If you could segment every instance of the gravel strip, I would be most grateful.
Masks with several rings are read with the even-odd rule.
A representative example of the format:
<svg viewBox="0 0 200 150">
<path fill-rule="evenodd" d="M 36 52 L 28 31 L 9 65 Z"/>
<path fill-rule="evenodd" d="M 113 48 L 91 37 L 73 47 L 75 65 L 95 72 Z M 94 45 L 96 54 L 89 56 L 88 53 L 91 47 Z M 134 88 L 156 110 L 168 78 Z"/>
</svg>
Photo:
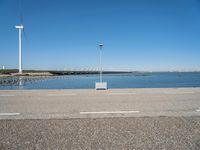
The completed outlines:
<svg viewBox="0 0 200 150">
<path fill-rule="evenodd" d="M 117 118 L 95 119 L 69 119 L 63 120 L 63 119 L 29 120 L 0 120 L 0 150 L 31 149 L 50 149 L 54 150 L 59 149 L 59 150 L 72 149 L 76 150 L 83 149 L 88 149 L 86 150 L 95 149 L 109 150 L 126 149 L 128 150 L 133 149 L 167 149 L 169 150 L 178 149 L 182 150 L 187 149 L 200 149 L 200 117 L 142 117 L 136 118 Z"/>
</svg>

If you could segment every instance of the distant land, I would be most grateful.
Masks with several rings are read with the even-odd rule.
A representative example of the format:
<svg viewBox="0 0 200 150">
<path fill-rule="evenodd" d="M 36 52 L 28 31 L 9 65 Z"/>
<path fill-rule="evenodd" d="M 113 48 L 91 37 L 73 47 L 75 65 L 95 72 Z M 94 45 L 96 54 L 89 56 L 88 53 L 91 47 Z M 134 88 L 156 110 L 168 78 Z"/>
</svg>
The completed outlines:
<svg viewBox="0 0 200 150">
<path fill-rule="evenodd" d="M 71 71 L 67 70 L 63 71 L 53 70 L 23 70 L 23 73 L 22 74 L 18 74 L 18 69 L 4 69 L 6 70 L 1 69 L 0 71 L 0 75 L 3 76 L 50 76 L 67 75 L 73 75 L 90 74 L 99 74 L 99 71 L 77 71 L 79 70 L 74 71 L 70 70 Z M 133 73 L 129 71 L 103 71 L 104 74 L 111 74 L 128 73 Z"/>
<path fill-rule="evenodd" d="M 81 71 L 75 70 L 77 71 L 67 70 L 34 70 L 23 70 L 23 73 L 21 74 L 18 73 L 18 69 L 1 69 L 0 72 L 0 77 L 3 76 L 55 76 L 70 75 L 74 75 L 95 74 L 99 74 L 99 71 L 88 71 L 90 70 L 85 71 Z M 146 75 L 148 73 L 159 73 L 164 72 L 162 73 L 169 72 L 175 72 L 179 73 L 184 72 L 200 72 L 200 71 L 103 71 L 103 74 L 117 74 L 130 73 L 135 75 L 142 76 Z"/>
</svg>

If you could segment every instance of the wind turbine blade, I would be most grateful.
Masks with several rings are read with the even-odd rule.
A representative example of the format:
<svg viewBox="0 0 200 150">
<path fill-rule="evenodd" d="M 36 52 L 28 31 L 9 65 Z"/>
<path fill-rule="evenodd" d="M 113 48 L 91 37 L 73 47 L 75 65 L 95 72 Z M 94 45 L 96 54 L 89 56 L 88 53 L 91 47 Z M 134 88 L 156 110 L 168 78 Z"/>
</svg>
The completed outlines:
<svg viewBox="0 0 200 150">
<path fill-rule="evenodd" d="M 23 23 L 23 18 L 22 5 L 22 0 L 17 1 L 19 2 L 19 20 L 22 25 Z"/>
<path fill-rule="evenodd" d="M 23 28 L 23 32 L 24 38 L 28 45 L 29 45 L 29 40 L 27 35 L 27 31 L 26 33 L 25 28 Z"/>
</svg>

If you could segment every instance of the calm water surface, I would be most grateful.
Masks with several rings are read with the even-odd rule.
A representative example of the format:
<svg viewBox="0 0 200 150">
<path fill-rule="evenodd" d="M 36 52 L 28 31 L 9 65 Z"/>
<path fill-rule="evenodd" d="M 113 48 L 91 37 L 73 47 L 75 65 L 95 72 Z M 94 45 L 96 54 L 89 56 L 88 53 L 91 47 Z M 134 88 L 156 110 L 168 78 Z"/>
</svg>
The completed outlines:
<svg viewBox="0 0 200 150">
<path fill-rule="evenodd" d="M 200 72 L 188 72 L 186 73 L 154 73 L 132 74 L 111 74 L 103 75 L 103 80 L 107 82 L 108 82 L 108 88 L 157 88 L 190 87 L 200 87 Z M 94 83 L 99 81 L 99 76 L 97 75 L 66 75 L 68 76 L 51 77 L 41 78 L 25 77 L 19 78 L 21 77 L 15 77 L 15 81 L 12 81 L 11 77 L 10 80 L 13 82 L 9 82 L 11 81 L 5 83 L 5 81 L 4 82 L 0 81 L 0 90 L 5 89 L 3 90 L 10 89 L 94 89 L 95 85 L 96 84 Z M 3 78 L 5 79 L 0 78 L 0 80 L 7 80 L 7 79 Z"/>
</svg>

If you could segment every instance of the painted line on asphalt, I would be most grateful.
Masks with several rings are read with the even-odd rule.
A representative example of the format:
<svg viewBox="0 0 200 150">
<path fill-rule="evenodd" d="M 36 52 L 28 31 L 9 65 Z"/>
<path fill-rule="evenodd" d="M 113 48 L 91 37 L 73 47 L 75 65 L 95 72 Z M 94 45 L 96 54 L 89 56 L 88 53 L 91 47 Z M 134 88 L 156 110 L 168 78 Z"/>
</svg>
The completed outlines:
<svg viewBox="0 0 200 150">
<path fill-rule="evenodd" d="M 7 95 L 3 94 L 5 95 L 0 95 L 0 97 L 12 97 L 16 95 Z"/>
<path fill-rule="evenodd" d="M 80 114 L 127 114 L 134 113 L 138 113 L 141 111 L 101 111 L 99 112 L 80 112 Z"/>
<path fill-rule="evenodd" d="M 109 95 L 135 95 L 137 93 L 106 93 Z"/>
<path fill-rule="evenodd" d="M 51 97 L 58 96 L 76 96 L 76 94 L 69 93 L 71 94 L 48 94 L 45 96 L 53 96 Z"/>
<path fill-rule="evenodd" d="M 199 112 L 200 112 L 200 109 L 197 109 L 194 111 Z"/>
<path fill-rule="evenodd" d="M 107 95 L 120 95 L 118 96 L 123 95 L 135 95 L 138 94 L 136 95 L 145 94 L 159 94 L 174 95 L 180 95 L 191 94 L 195 94 L 195 92 L 144 92 L 140 93 L 107 93 Z"/>
<path fill-rule="evenodd" d="M 13 116 L 20 115 L 20 113 L 0 113 L 0 116 Z"/>
<path fill-rule="evenodd" d="M 164 94 L 175 95 L 179 95 L 190 94 L 194 94 L 196 92 L 164 92 Z"/>
</svg>

